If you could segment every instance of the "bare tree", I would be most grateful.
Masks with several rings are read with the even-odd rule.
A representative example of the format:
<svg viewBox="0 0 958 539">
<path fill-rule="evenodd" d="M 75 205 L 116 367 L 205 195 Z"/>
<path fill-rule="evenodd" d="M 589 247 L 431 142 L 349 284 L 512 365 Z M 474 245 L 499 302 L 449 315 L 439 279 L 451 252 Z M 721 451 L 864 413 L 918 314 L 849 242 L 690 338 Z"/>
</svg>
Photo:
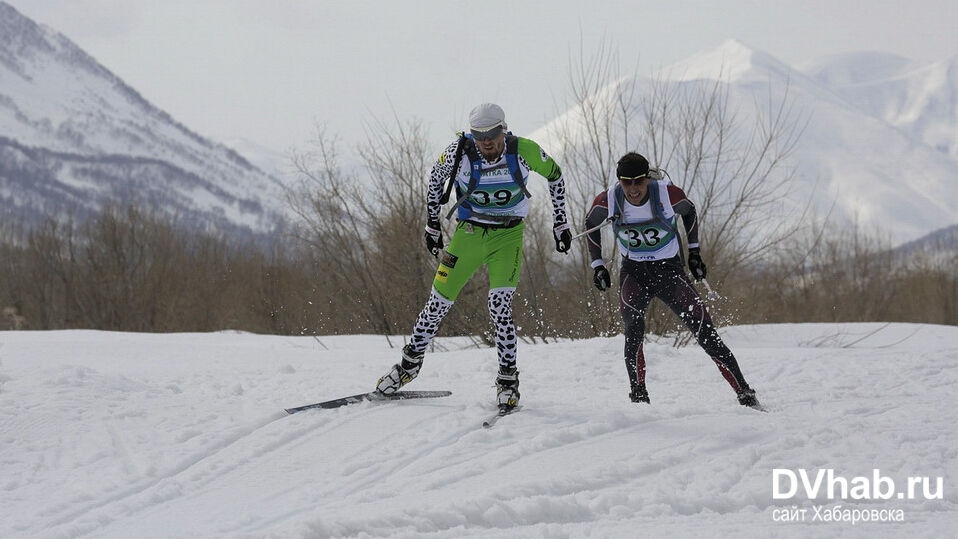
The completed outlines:
<svg viewBox="0 0 958 539">
<path fill-rule="evenodd" d="M 340 167 L 335 141 L 320 128 L 309 152 L 294 154 L 294 163 L 302 182 L 290 198 L 304 222 L 300 237 L 309 246 L 316 264 L 324 270 L 320 289 L 336 290 L 340 297 L 332 301 L 330 307 L 347 307 L 357 326 L 388 335 L 407 332 L 425 300 L 435 269 L 435 259 L 427 253 L 422 242 L 422 231 L 426 216 L 425 201 L 428 167 L 425 137 L 419 124 L 414 122 L 403 124 L 397 120 L 393 127 L 377 121 L 368 131 L 367 140 L 358 150 L 364 166 L 349 173 Z"/>
<path fill-rule="evenodd" d="M 696 203 L 698 213 L 704 225 L 700 230 L 700 238 L 712 259 L 721 261 L 719 276 L 740 269 L 742 265 L 761 260 L 767 249 L 780 243 L 798 232 L 809 206 L 791 208 L 782 204 L 795 184 L 793 171 L 787 167 L 787 160 L 793 153 L 807 121 L 794 111 L 788 99 L 789 82 L 785 80 L 782 98 L 777 102 L 772 90 L 774 82 L 769 80 L 768 93 L 763 99 L 753 95 L 752 115 L 745 114 L 730 101 L 731 85 L 719 80 L 682 83 L 662 78 L 650 82 L 652 89 L 643 101 L 646 127 L 645 139 L 651 141 L 650 159 L 668 171 L 673 182 L 685 189 Z"/>
<path fill-rule="evenodd" d="M 695 202 L 701 222 L 700 239 L 714 270 L 713 280 L 720 283 L 726 275 L 762 258 L 768 249 L 794 234 L 802 223 L 807 207 L 786 215 L 781 204 L 792 183 L 792 173 L 786 166 L 804 127 L 804 119 L 792 109 L 788 96 L 788 80 L 781 98 L 776 101 L 770 80 L 768 95 L 754 98 L 750 116 L 743 113 L 732 98 L 732 86 L 723 80 L 678 81 L 662 76 L 647 80 L 636 75 L 622 76 L 619 70 L 618 54 L 605 44 L 590 58 L 582 54 L 572 62 L 570 81 L 573 103 L 553 124 L 549 136 L 560 144 L 557 152 L 570 184 L 570 199 L 583 209 L 591 205 L 592 198 L 613 180 L 616 159 L 628 151 L 637 151 L 668 172 L 670 180 L 684 189 Z M 578 293 L 578 302 L 610 325 L 617 319 L 617 304 L 603 301 L 594 291 Z M 587 258 L 584 241 L 577 252 L 577 262 Z M 653 309 L 649 326 L 656 329 L 657 317 Z M 582 275 L 583 287 L 590 290 L 587 274 Z M 605 231 L 606 245 L 611 245 L 611 232 Z M 605 310 L 595 310 L 594 305 L 605 305 Z"/>
</svg>

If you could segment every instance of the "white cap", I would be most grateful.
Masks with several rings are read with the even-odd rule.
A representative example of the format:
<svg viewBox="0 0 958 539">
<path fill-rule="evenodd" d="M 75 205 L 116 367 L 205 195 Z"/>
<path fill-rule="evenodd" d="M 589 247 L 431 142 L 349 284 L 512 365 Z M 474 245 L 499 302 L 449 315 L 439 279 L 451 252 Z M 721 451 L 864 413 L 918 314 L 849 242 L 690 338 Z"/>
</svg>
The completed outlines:
<svg viewBox="0 0 958 539">
<path fill-rule="evenodd" d="M 505 113 L 501 107 L 492 103 L 484 103 L 475 107 L 471 112 L 469 118 L 470 129 L 478 131 L 486 131 L 497 126 L 501 125 L 504 129 L 508 129 L 505 120 Z"/>
</svg>

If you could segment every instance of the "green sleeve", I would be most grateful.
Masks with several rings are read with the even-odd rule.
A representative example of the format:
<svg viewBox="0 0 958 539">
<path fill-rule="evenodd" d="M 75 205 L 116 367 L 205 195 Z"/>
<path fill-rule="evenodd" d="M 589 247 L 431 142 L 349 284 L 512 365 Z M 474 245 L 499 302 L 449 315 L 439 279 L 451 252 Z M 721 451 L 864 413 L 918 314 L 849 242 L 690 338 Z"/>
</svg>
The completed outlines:
<svg viewBox="0 0 958 539">
<path fill-rule="evenodd" d="M 557 163 L 534 141 L 522 137 L 518 137 L 517 152 L 529 166 L 529 168 L 544 177 L 551 182 L 561 179 L 561 170 Z"/>
<path fill-rule="evenodd" d="M 553 206 L 554 231 L 561 231 L 569 228 L 565 205 L 565 185 L 560 168 L 556 162 L 534 141 L 520 137 L 518 137 L 517 152 L 522 160 L 528 165 L 530 170 L 534 171 L 547 179 L 551 199 Z"/>
</svg>

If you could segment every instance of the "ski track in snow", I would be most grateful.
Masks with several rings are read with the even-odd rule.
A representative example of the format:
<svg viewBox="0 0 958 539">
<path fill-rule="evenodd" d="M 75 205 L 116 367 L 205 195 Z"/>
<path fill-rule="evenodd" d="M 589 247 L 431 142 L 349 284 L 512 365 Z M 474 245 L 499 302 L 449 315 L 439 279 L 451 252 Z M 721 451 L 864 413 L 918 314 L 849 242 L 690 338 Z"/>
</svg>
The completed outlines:
<svg viewBox="0 0 958 539">
<path fill-rule="evenodd" d="M 485 430 L 480 421 L 494 410 L 495 351 L 469 347 L 465 339 L 441 339 L 446 351 L 428 354 L 422 373 L 409 389 L 451 389 L 452 397 L 359 405 L 287 415 L 282 408 L 368 390 L 399 354 L 382 336 L 291 338 L 232 333 L 153 335 L 81 331 L 0 333 L 0 536 L 21 538 L 154 537 L 630 537 L 649 534 L 679 537 L 947 537 L 958 522 L 954 489 L 958 476 L 955 387 L 958 382 L 958 327 L 903 324 L 790 324 L 724 328 L 723 334 L 770 413 L 741 408 L 710 360 L 696 347 L 673 349 L 665 339 L 646 344 L 651 406 L 629 403 L 620 337 L 521 346 L 519 359 L 523 409 Z M 785 499 L 772 499 L 772 469 L 832 469 L 843 477 L 869 476 L 875 468 L 898 482 L 911 475 L 943 478 L 944 499 Z M 812 505 L 904 511 L 904 522 L 811 522 Z M 793 507 L 807 509 L 807 522 L 777 522 L 772 512 Z"/>
</svg>

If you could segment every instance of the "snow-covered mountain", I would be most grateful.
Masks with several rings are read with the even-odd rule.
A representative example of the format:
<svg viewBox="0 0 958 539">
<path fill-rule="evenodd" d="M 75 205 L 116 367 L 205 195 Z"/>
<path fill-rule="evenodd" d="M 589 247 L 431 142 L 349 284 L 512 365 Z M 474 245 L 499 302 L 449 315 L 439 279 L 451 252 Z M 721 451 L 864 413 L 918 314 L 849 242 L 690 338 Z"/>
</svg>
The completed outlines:
<svg viewBox="0 0 958 539">
<path fill-rule="evenodd" d="M 828 87 L 849 102 L 858 106 L 866 113 L 902 130 L 911 137 L 936 150 L 958 158 L 958 56 L 923 66 L 892 54 L 866 53 L 855 53 L 827 57 L 798 67 L 802 72 Z"/>
<path fill-rule="evenodd" d="M 3 213 L 30 223 L 69 212 L 81 215 L 107 204 L 123 205 L 133 203 L 156 210 L 186 225 L 235 232 L 263 234 L 282 226 L 284 209 L 280 180 L 256 167 L 233 150 L 198 135 L 153 105 L 62 34 L 34 22 L 0 1 L 0 203 Z"/>
<path fill-rule="evenodd" d="M 839 225 L 855 223 L 864 231 L 881 232 L 893 245 L 910 241 L 958 222 L 958 78 L 958 57 L 925 66 L 893 55 L 873 53 L 832 56 L 796 68 L 736 40 L 729 40 L 712 51 L 705 51 L 659 71 L 649 79 L 641 77 L 619 81 L 602 91 L 612 99 L 618 91 L 649 88 L 650 80 L 666 81 L 678 88 L 721 82 L 728 89 L 729 105 L 744 123 L 754 118 L 755 105 L 790 103 L 797 122 L 805 126 L 788 166 L 794 170 L 796 182 L 790 195 L 799 208 L 808 200 L 818 215 L 829 215 Z M 554 147 L 549 138 L 577 115 L 575 107 L 533 135 Z M 734 191 L 736 178 L 729 177 L 729 190 Z M 641 119 L 640 103 L 632 113 Z"/>
</svg>

